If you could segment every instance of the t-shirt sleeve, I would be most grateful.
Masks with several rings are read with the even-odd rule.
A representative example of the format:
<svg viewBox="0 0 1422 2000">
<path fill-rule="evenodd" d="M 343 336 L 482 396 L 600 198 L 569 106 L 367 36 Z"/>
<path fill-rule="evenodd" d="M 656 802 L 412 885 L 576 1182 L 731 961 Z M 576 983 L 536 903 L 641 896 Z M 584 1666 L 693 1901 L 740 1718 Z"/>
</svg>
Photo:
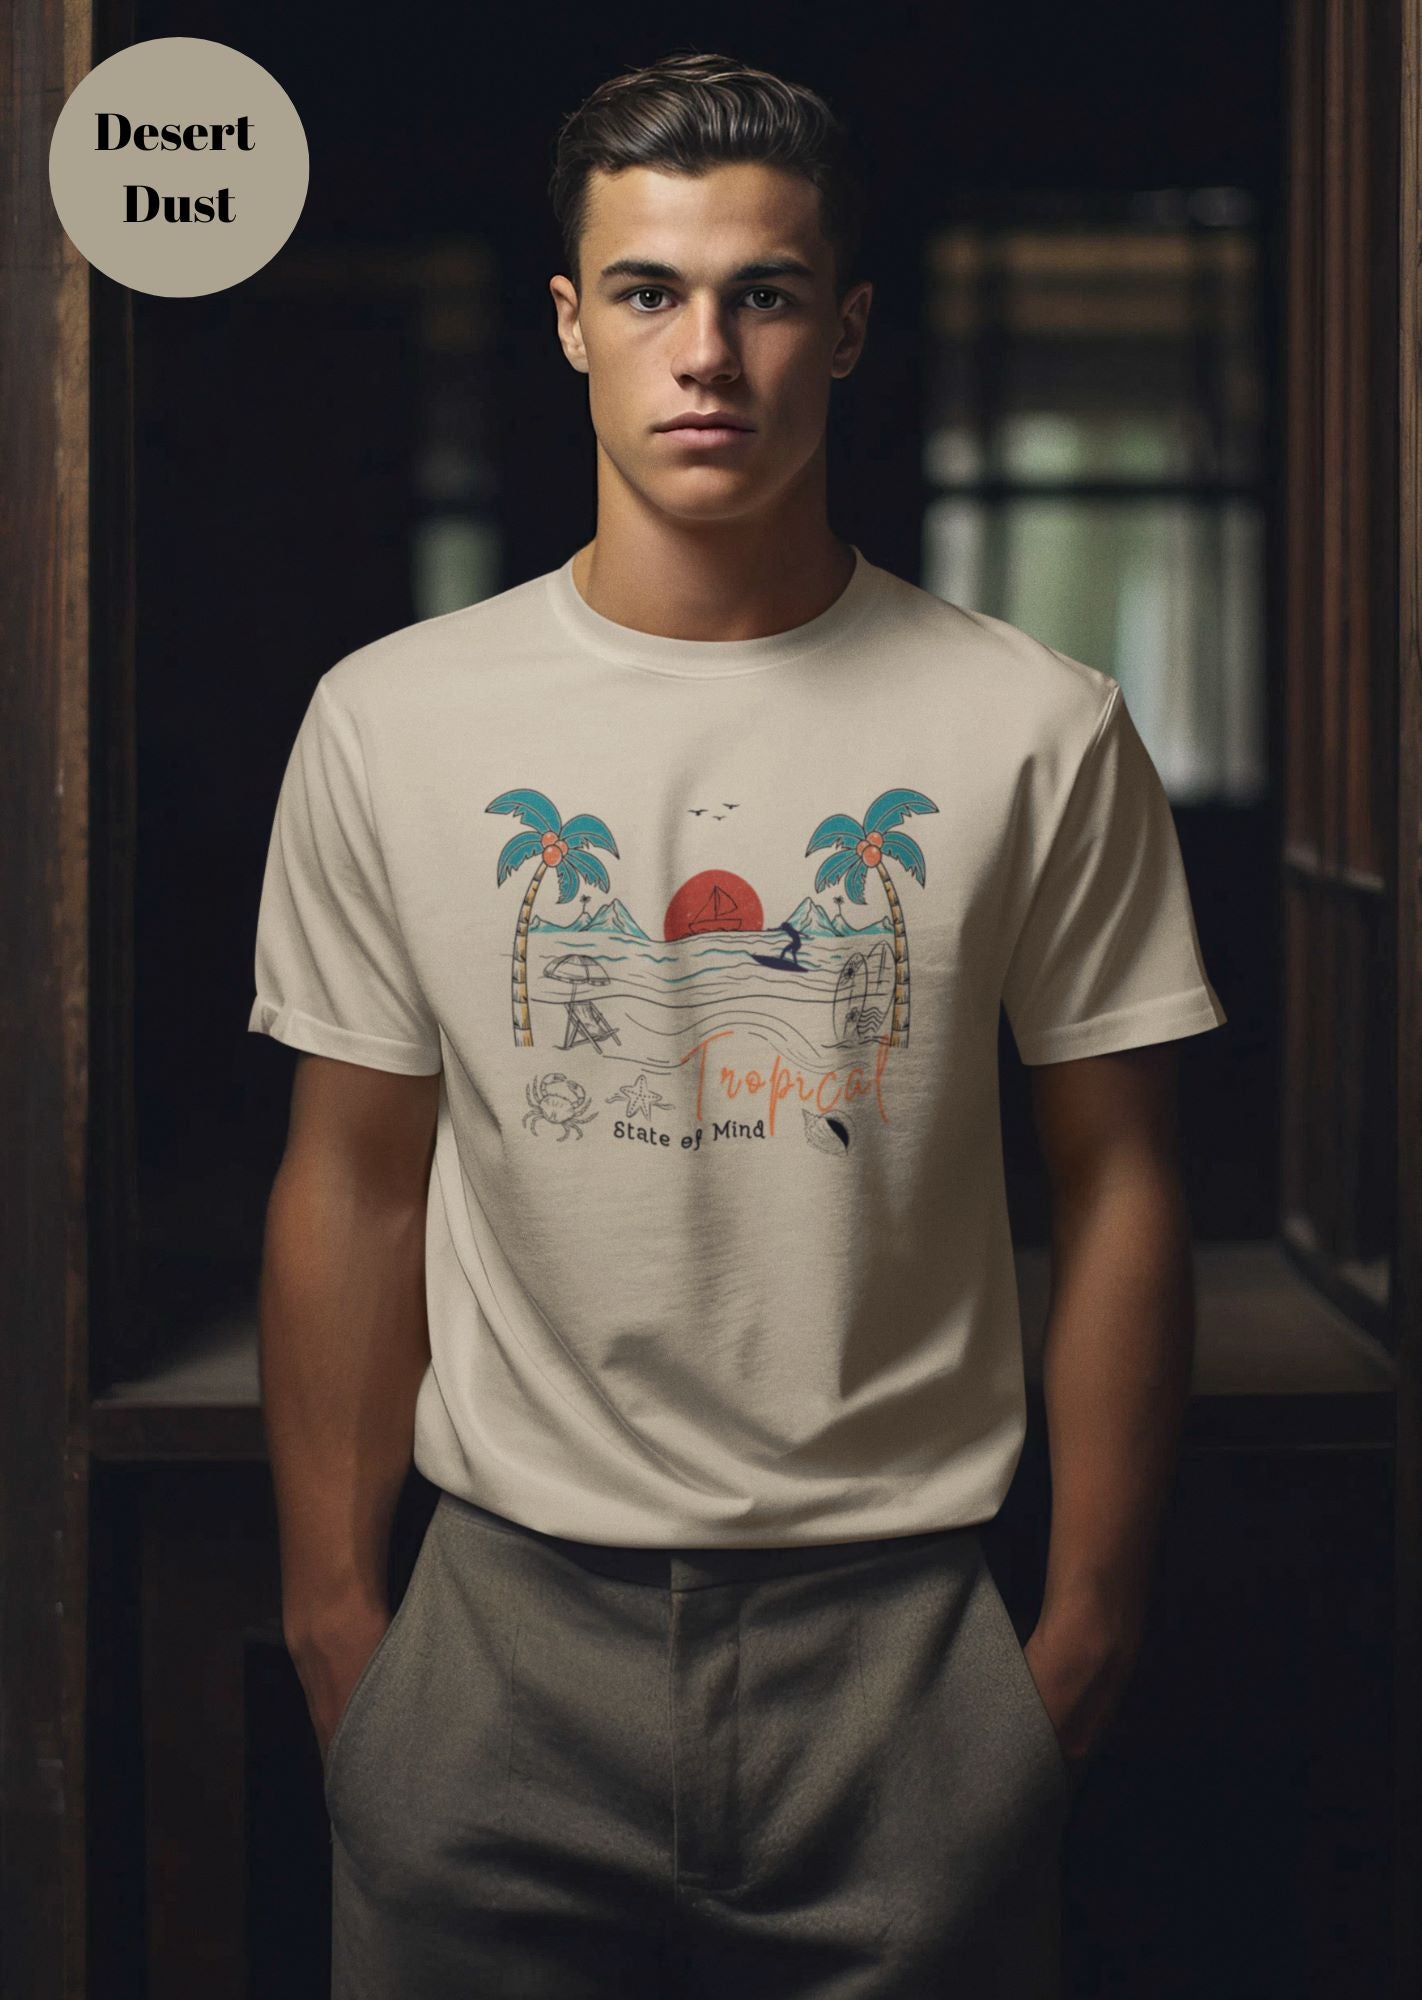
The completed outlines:
<svg viewBox="0 0 1422 2000">
<path fill-rule="evenodd" d="M 1227 1017 L 1204 969 L 1172 810 L 1163 785 L 1129 714 L 1116 682 L 1077 772 L 1015 943 L 1001 994 L 1021 1059 L 1027 1066 L 1072 1059 L 1193 1035 L 1224 1023 Z"/>
<path fill-rule="evenodd" d="M 390 886 L 376 833 L 366 768 L 354 721 L 328 693 L 319 681 L 296 736 L 278 796 L 265 867 L 256 934 L 255 987 L 248 1027 L 301 1050 L 384 1070 L 412 1074 L 437 1074 L 443 1065 L 438 1026 L 419 989 L 392 902 Z"/>
</svg>

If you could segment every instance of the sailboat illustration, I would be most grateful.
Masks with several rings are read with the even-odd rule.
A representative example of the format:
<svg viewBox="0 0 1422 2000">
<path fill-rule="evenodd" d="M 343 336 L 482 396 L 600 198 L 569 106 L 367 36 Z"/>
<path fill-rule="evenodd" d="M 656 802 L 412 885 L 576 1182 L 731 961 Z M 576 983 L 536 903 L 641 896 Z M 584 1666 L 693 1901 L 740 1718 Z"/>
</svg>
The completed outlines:
<svg viewBox="0 0 1422 2000">
<path fill-rule="evenodd" d="M 737 930 L 742 927 L 735 898 L 719 884 L 715 884 L 702 906 L 688 922 L 687 929 L 693 932 L 708 930 Z"/>
</svg>

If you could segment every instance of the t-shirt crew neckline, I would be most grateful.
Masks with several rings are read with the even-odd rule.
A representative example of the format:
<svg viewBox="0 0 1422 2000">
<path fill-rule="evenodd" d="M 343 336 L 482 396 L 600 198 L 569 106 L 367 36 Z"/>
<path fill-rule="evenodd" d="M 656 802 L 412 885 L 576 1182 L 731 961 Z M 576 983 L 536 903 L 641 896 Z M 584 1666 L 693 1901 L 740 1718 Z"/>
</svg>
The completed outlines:
<svg viewBox="0 0 1422 2000">
<path fill-rule="evenodd" d="M 798 660 L 841 638 L 866 609 L 877 573 L 856 545 L 850 544 L 856 561 L 848 581 L 838 597 L 817 616 L 782 632 L 739 640 L 691 640 L 658 635 L 622 625 L 595 611 L 581 595 L 572 576 L 573 556 L 547 577 L 554 608 L 562 621 L 585 647 L 623 664 L 665 674 L 709 677 L 753 672 Z"/>
</svg>

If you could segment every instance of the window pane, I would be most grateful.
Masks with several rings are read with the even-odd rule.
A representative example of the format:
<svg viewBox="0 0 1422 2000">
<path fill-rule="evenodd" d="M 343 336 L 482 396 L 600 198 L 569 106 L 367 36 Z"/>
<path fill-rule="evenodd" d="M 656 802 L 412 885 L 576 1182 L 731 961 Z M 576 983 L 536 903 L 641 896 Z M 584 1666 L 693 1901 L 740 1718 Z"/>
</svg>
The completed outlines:
<svg viewBox="0 0 1422 2000">
<path fill-rule="evenodd" d="M 923 585 L 941 596 L 1005 619 L 1118 679 L 1173 800 L 1250 801 L 1264 792 L 1262 382 L 1258 342 L 1257 251 L 1247 196 L 1224 189 L 1130 201 L 1115 219 L 971 219 L 940 230 L 929 242 L 930 368 L 924 463 L 929 492 L 924 529 Z"/>
<path fill-rule="evenodd" d="M 929 307 L 933 352 L 926 463 L 934 483 L 991 478 L 1016 482 L 1094 479 L 1251 482 L 1259 473 L 1262 400 L 1255 354 L 1256 250 L 1246 229 L 1151 229 L 1107 225 L 1051 230 L 969 223 L 936 234 L 929 245 Z"/>
<path fill-rule="evenodd" d="M 1262 523 L 1257 505 L 1248 501 L 1016 499 L 993 502 L 947 495 L 929 505 L 925 523 L 923 587 L 953 602 L 1001 616 L 1044 642 L 1117 678 L 1172 800 L 1248 800 L 1262 794 L 1265 782 L 1261 603 Z"/>
</svg>

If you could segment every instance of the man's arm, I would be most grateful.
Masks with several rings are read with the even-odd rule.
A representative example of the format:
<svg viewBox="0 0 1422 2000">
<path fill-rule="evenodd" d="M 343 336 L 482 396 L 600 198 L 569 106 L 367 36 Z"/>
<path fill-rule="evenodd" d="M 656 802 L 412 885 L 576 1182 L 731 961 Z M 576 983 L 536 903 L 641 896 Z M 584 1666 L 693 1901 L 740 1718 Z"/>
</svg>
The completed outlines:
<svg viewBox="0 0 1422 2000">
<path fill-rule="evenodd" d="M 1140 1645 L 1161 1517 L 1172 1485 L 1189 1395 L 1194 1343 L 1194 1292 L 1189 1218 L 1178 1166 L 1176 1118 L 1177 1047 L 1168 1043 L 1033 1067 L 1033 1105 L 1051 1191 L 1051 1289 L 1043 1365 L 1052 1483 L 1052 1526 L 1042 1616 L 1026 1650 L 1068 1755 L 1087 1755 L 1112 1711 Z"/>
<path fill-rule="evenodd" d="M 284 1637 L 305 1689 L 323 1757 L 346 1697 L 388 1622 L 386 1571 L 392 1517 L 412 1458 L 415 1401 L 430 1351 L 424 1292 L 424 1232 L 440 1077 L 400 1075 L 304 1053 L 296 1068 L 287 1145 L 268 1201 L 259 1304 L 262 1407 L 278 1513 Z"/>
</svg>

